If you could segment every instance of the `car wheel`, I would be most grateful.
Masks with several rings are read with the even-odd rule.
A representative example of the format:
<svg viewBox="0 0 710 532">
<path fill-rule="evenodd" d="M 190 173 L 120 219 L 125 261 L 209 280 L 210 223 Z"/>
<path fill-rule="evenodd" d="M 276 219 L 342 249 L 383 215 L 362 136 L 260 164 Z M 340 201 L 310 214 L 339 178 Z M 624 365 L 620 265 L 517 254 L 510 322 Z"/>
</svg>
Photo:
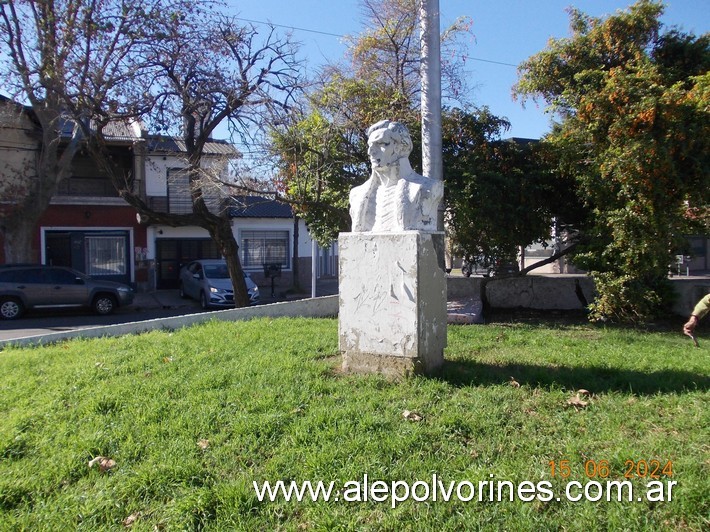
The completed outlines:
<svg viewBox="0 0 710 532">
<path fill-rule="evenodd" d="M 116 307 L 116 302 L 115 298 L 111 295 L 105 294 L 101 294 L 96 296 L 93 302 L 93 309 L 97 314 L 102 315 L 107 315 L 112 314 Z"/>
<path fill-rule="evenodd" d="M 205 310 L 209 309 L 209 303 L 206 296 L 204 291 L 200 291 L 200 302 L 201 308 Z"/>
<path fill-rule="evenodd" d="M 23 304 L 19 300 L 11 298 L 3 298 L 0 302 L 0 317 L 3 319 L 10 320 L 19 318 L 22 314 L 24 310 Z"/>
<path fill-rule="evenodd" d="M 466 277 L 470 277 L 472 273 L 469 267 L 465 266 L 464 265 L 461 269 L 462 274 Z"/>
<path fill-rule="evenodd" d="M 184 290 L 184 284 L 181 282 L 179 286 L 179 294 L 180 298 L 185 299 L 187 298 L 187 296 Z"/>
</svg>

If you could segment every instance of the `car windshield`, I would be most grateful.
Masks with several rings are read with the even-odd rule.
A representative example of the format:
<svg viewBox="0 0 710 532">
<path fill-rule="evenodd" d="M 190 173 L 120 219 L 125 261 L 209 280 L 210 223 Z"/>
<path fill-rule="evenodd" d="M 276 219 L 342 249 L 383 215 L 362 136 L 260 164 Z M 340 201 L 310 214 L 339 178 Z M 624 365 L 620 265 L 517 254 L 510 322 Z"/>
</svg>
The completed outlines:
<svg viewBox="0 0 710 532">
<path fill-rule="evenodd" d="M 206 277 L 212 279 L 225 279 L 229 278 L 228 270 L 226 265 L 204 265 L 204 272 Z"/>
</svg>

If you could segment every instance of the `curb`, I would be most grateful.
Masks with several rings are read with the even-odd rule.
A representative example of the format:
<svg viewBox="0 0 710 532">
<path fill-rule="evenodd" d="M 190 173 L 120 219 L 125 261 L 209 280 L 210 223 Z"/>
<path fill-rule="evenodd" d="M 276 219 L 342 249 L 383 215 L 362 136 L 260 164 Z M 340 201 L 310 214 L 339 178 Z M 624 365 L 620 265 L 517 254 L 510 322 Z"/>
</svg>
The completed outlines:
<svg viewBox="0 0 710 532">
<path fill-rule="evenodd" d="M 321 318 L 338 316 L 338 295 L 318 298 L 268 304 L 236 309 L 231 309 L 135 322 L 105 326 L 87 328 L 70 331 L 54 333 L 0 341 L 0 349 L 9 346 L 42 346 L 73 338 L 92 338 L 118 336 L 129 334 L 136 334 L 153 330 L 173 330 L 213 320 L 224 321 L 240 321 L 263 317 L 298 317 Z"/>
</svg>

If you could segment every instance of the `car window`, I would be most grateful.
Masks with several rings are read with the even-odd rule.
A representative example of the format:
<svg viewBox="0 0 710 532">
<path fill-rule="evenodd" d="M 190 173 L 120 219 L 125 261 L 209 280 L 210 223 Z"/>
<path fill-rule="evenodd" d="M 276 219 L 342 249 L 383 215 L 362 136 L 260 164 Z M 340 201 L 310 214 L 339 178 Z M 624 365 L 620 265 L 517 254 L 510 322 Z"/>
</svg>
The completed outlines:
<svg viewBox="0 0 710 532">
<path fill-rule="evenodd" d="M 225 279 L 229 278 L 228 270 L 226 265 L 206 265 L 205 268 L 205 277 L 212 279 Z"/>
<path fill-rule="evenodd" d="M 61 269 L 51 269 L 46 272 L 47 282 L 53 284 L 76 284 L 76 280 L 77 276 L 71 272 L 67 270 Z"/>
<path fill-rule="evenodd" d="M 0 272 L 0 283 L 9 283 L 16 282 L 17 277 L 18 279 L 17 271 L 2 271 L 4 272 Z"/>
<path fill-rule="evenodd" d="M 13 277 L 12 282 L 33 284 L 40 283 L 44 282 L 44 270 L 41 268 L 27 268 L 29 269 L 18 270 L 12 271 Z"/>
<path fill-rule="evenodd" d="M 187 268 L 189 272 L 194 274 L 195 273 L 199 270 L 199 263 L 194 263 L 194 262 L 190 264 L 189 264 Z"/>
</svg>

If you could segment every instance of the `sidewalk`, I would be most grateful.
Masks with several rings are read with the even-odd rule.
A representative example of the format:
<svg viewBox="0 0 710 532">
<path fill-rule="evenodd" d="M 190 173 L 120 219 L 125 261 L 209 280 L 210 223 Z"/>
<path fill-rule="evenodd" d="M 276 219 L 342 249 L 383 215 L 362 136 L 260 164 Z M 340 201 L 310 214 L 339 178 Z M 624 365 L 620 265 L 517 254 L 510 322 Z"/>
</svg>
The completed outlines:
<svg viewBox="0 0 710 532">
<path fill-rule="evenodd" d="M 177 289 L 169 289 L 165 290 L 157 290 L 149 292 L 136 292 L 134 299 L 133 306 L 138 309 L 162 309 L 185 308 L 199 308 L 199 302 L 195 300 L 181 298 Z"/>
<path fill-rule="evenodd" d="M 187 308 L 200 309 L 199 301 L 188 298 L 184 299 L 180 297 L 178 289 L 164 289 L 147 292 L 137 292 L 134 299 L 133 306 L 139 309 L 170 309 Z M 271 287 L 270 286 L 260 286 L 260 304 L 265 304 L 305 299 L 310 298 L 310 293 L 289 294 L 285 295 L 280 291 L 278 285 L 275 289 L 275 296 L 271 298 Z M 324 279 L 318 281 L 316 295 L 319 297 L 323 296 L 334 295 L 338 293 L 337 280 Z"/>
<path fill-rule="evenodd" d="M 133 305 L 134 308 L 142 310 L 157 309 L 178 309 L 182 308 L 199 310 L 200 306 L 197 300 L 180 298 L 178 289 L 165 289 L 148 292 L 136 293 Z M 467 298 L 458 298 L 447 303 L 448 322 L 461 324 L 482 323 L 482 305 L 480 300 Z M 260 305 L 264 304 L 305 299 L 309 298 L 311 294 L 297 294 L 282 296 L 277 292 L 274 298 L 270 298 L 270 291 L 267 295 L 262 289 Z M 337 294 L 337 286 L 333 282 L 321 287 L 319 282 L 317 289 L 317 297 Z"/>
</svg>

